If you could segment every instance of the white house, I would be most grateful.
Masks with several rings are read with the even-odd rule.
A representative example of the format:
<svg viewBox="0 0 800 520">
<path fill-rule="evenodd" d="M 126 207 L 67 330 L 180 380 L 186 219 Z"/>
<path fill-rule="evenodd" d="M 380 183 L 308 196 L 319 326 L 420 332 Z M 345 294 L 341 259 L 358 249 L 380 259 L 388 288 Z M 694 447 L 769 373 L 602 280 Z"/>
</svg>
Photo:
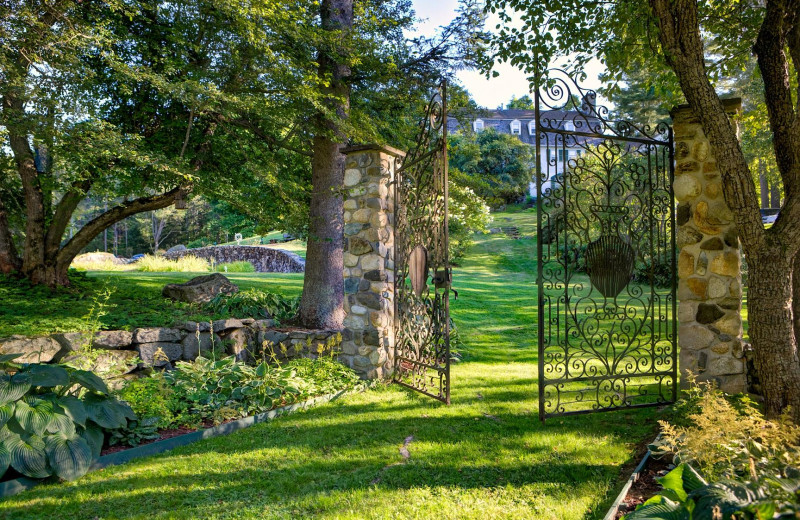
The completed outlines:
<svg viewBox="0 0 800 520">
<path fill-rule="evenodd" d="M 456 114 L 451 114 L 448 120 L 448 132 L 454 132 L 467 126 L 477 133 L 491 127 L 501 133 L 515 135 L 523 142 L 532 146 L 536 146 L 536 129 L 535 112 L 531 110 L 510 109 L 488 111 L 481 117 L 461 122 Z M 542 137 L 550 143 L 541 142 L 542 157 L 540 159 L 542 171 L 549 180 L 542 185 L 545 190 L 554 178 L 563 174 L 568 167 L 570 159 L 575 159 L 585 152 L 586 138 L 579 137 L 566 139 L 566 147 L 554 132 L 546 132 Z M 541 119 L 548 121 L 548 128 L 553 129 L 559 128 L 568 131 L 575 131 L 576 121 L 580 130 L 588 124 L 586 118 L 577 112 L 548 110 L 541 112 Z M 535 173 L 535 165 L 531 165 L 531 181 L 529 185 L 529 195 L 537 197 L 536 184 L 533 176 Z"/>
</svg>

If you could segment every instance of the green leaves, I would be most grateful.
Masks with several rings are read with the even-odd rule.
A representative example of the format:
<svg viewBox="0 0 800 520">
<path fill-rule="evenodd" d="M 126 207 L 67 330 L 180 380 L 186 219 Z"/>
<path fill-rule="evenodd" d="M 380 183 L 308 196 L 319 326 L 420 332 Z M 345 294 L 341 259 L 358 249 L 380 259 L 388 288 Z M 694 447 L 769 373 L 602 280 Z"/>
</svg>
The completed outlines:
<svg viewBox="0 0 800 520">
<path fill-rule="evenodd" d="M 104 381 L 98 376 L 92 372 L 84 370 L 73 370 L 71 374 L 71 378 L 80 385 L 88 389 L 106 395 L 110 394 L 108 388 Z"/>
<path fill-rule="evenodd" d="M 45 449 L 50 465 L 57 476 L 65 480 L 73 480 L 85 474 L 91 465 L 93 458 L 92 450 L 86 440 L 74 433 L 70 435 L 58 434 L 45 437 Z"/>
<path fill-rule="evenodd" d="M 88 413 L 85 406 L 81 400 L 73 396 L 66 396 L 58 398 L 57 403 L 65 412 L 66 414 L 73 422 L 82 427 L 86 427 L 86 421 L 88 417 Z"/>
<path fill-rule="evenodd" d="M 21 398 L 31 387 L 30 377 L 25 374 L 16 374 L 11 376 L 3 372 L 4 373 L 0 373 L 0 404 L 3 404 L 16 401 Z"/>
<path fill-rule="evenodd" d="M 32 386 L 47 387 L 65 386 L 69 384 L 70 377 L 66 369 L 56 365 L 52 365 L 36 364 L 28 366 L 24 371 L 29 377 Z"/>
<path fill-rule="evenodd" d="M 27 476 L 33 478 L 45 478 L 50 475 L 45 448 L 45 441 L 39 436 L 35 435 L 31 435 L 24 437 L 14 433 L 10 433 L 3 441 L 11 456 L 11 465 L 14 469 Z"/>
<path fill-rule="evenodd" d="M 123 405 L 116 401 L 100 396 L 89 394 L 83 399 L 85 404 L 88 417 L 90 419 L 103 428 L 110 429 L 114 429 L 126 426 L 126 419 L 127 411 Z"/>
<path fill-rule="evenodd" d="M 19 372 L 10 377 L 7 373 L 0 373 L 0 394 L 6 401 L 0 404 L 0 476 L 10 467 L 31 478 L 44 478 L 52 474 L 69 481 L 86 473 L 94 460 L 99 457 L 105 437 L 101 427 L 109 429 L 124 427 L 129 419 L 134 420 L 136 416 L 128 405 L 108 395 L 106 384 L 96 375 L 87 371 L 67 369 L 56 365 L 31 364 L 19 366 Z M 81 391 L 83 396 L 61 395 L 49 389 L 56 387 Z"/>
<path fill-rule="evenodd" d="M 43 435 L 50 422 L 54 419 L 53 406 L 50 401 L 28 397 L 26 398 L 16 403 L 15 417 L 20 426 L 26 431 L 39 436 Z"/>
<path fill-rule="evenodd" d="M 690 466 L 686 464 L 680 464 L 666 475 L 657 480 L 664 487 L 662 495 L 677 502 L 683 502 L 687 500 L 689 493 L 699 489 L 707 484 L 703 478 Z"/>
</svg>

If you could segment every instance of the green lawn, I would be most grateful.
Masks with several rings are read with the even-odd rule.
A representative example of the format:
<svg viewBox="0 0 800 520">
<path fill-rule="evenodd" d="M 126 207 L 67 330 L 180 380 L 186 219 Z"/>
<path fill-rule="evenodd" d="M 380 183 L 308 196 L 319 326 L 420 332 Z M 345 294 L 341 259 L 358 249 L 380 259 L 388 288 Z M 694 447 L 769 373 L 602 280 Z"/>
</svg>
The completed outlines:
<svg viewBox="0 0 800 520">
<path fill-rule="evenodd" d="M 88 272 L 86 278 L 80 277 L 74 279 L 73 287 L 52 291 L 44 287 L 34 287 L 0 278 L 0 337 L 16 334 L 34 336 L 60 332 L 88 330 L 87 316 L 98 298 L 105 303 L 102 310 L 105 314 L 100 317 L 101 328 L 108 330 L 171 325 L 177 321 L 186 320 L 201 321 L 223 317 L 210 314 L 197 305 L 173 302 L 161 296 L 161 289 L 168 283 L 182 283 L 196 276 L 209 273 L 169 273 L 111 272 Z M 297 296 L 302 288 L 302 274 L 260 273 L 229 273 L 228 277 L 242 289 L 259 288 L 286 295 Z M 107 300 L 99 296 L 107 289 L 111 293 Z"/>
<path fill-rule="evenodd" d="M 535 240 L 511 240 L 502 235 L 480 236 L 468 259 L 454 272 L 454 283 L 460 298 L 452 303 L 452 314 L 461 334 L 463 360 L 452 368 L 452 403 L 451 407 L 391 385 L 223 437 L 205 441 L 158 456 L 90 474 L 76 482 L 43 486 L 0 502 L 0 515 L 6 518 L 333 518 L 572 519 L 601 518 L 620 485 L 620 466 L 633 460 L 636 445 L 654 436 L 657 410 L 646 409 L 552 419 L 542 425 L 537 418 L 536 371 Z M 299 291 L 299 276 L 279 278 L 276 288 Z M 525 221 L 531 213 L 497 215 Z M 400 454 L 407 440 L 408 460 Z"/>
</svg>

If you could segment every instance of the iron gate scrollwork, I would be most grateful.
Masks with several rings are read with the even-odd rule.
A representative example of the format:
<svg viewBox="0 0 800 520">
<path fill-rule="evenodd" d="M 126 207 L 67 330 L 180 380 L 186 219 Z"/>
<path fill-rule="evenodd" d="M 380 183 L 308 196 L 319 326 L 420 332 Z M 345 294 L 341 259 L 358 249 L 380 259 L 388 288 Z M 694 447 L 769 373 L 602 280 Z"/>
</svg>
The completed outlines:
<svg viewBox="0 0 800 520">
<path fill-rule="evenodd" d="M 396 170 L 394 183 L 395 191 L 395 364 L 394 381 L 449 404 L 450 400 L 450 338 L 449 297 L 451 277 L 448 254 L 448 200 L 446 83 L 442 82 L 427 104 L 425 117 L 421 121 L 416 143 Z"/>
<path fill-rule="evenodd" d="M 608 108 L 597 105 L 595 91 L 583 89 L 563 70 L 548 70 L 535 93 L 536 176 L 538 228 L 538 262 L 539 418 L 663 404 L 677 399 L 676 259 L 673 182 L 673 133 L 667 123 L 652 125 L 608 120 Z"/>
</svg>

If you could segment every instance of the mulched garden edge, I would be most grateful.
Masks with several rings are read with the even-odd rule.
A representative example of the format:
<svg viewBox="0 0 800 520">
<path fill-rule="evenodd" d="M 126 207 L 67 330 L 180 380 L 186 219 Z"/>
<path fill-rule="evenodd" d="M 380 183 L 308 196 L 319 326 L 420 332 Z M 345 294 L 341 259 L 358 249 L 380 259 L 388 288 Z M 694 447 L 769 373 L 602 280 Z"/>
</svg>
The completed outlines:
<svg viewBox="0 0 800 520">
<path fill-rule="evenodd" d="M 103 469 L 107 467 L 126 463 L 136 459 L 158 454 L 202 440 L 219 436 L 227 435 L 254 425 L 271 420 L 283 415 L 329 402 L 347 395 L 361 392 L 369 388 L 370 384 L 362 384 L 353 388 L 317 397 L 301 402 L 288 405 L 255 415 L 246 417 L 216 426 L 158 441 L 102 456 L 90 467 L 89 472 Z M 0 498 L 6 498 L 12 496 L 41 484 L 54 481 L 50 479 L 34 479 L 25 477 L 15 479 L 0 483 Z"/>
<path fill-rule="evenodd" d="M 649 446 L 643 457 L 630 476 L 612 504 L 603 519 L 604 520 L 614 520 L 619 510 L 621 504 L 627 496 L 632 486 L 638 479 L 641 472 L 642 471 L 651 455 L 651 452 Z M 660 434 L 654 439 L 653 444 L 660 438 Z"/>
</svg>

